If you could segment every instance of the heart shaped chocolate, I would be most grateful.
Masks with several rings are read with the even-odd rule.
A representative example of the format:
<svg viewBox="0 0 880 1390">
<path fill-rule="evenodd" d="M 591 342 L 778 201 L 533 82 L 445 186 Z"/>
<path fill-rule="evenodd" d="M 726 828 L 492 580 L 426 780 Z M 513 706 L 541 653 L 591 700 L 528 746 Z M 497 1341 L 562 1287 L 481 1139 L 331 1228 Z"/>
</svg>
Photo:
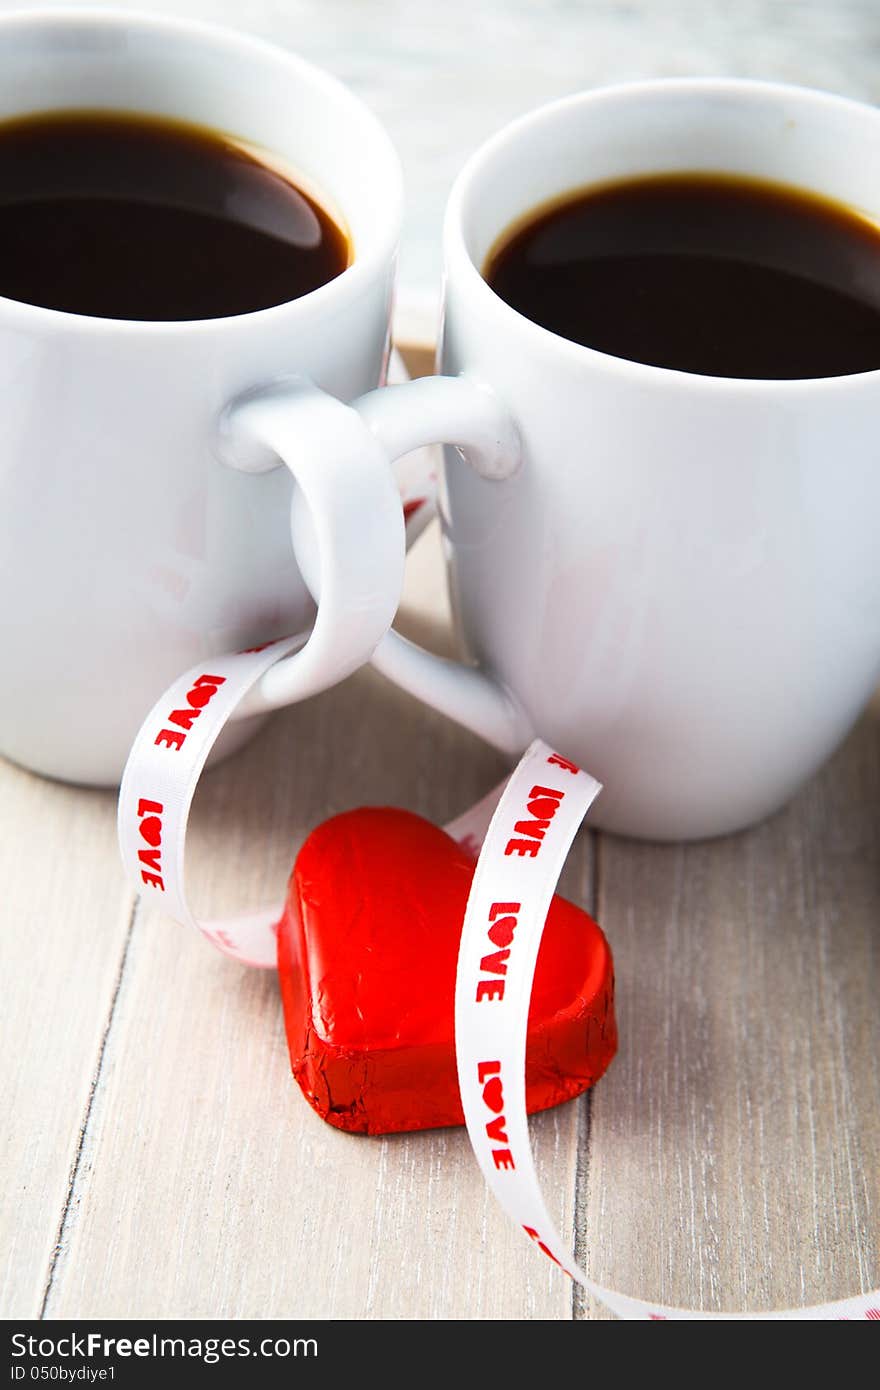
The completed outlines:
<svg viewBox="0 0 880 1390">
<path fill-rule="evenodd" d="M 453 1027 L 456 966 L 462 922 L 475 862 L 442 830 L 414 814 L 388 807 L 352 811 L 327 820 L 308 837 L 296 860 L 278 936 L 278 961 L 287 1037 L 294 1076 L 314 1109 L 328 1122 L 347 1131 L 375 1134 L 463 1123 L 455 1064 Z M 540 949 L 528 1025 L 526 1080 L 529 1112 L 541 1110 L 578 1095 L 604 1072 L 616 1049 L 612 959 L 602 931 L 585 912 L 558 896 L 553 899 Z M 503 962 L 505 932 L 512 933 L 513 919 L 499 918 L 489 952 L 497 948 Z"/>
</svg>

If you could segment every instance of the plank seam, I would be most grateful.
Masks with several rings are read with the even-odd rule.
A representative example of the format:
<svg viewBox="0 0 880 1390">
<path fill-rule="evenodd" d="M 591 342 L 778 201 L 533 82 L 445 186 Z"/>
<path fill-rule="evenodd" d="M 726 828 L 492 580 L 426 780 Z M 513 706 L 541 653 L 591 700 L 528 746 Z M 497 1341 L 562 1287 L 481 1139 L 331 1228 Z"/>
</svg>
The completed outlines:
<svg viewBox="0 0 880 1390">
<path fill-rule="evenodd" d="M 114 1019 L 122 983 L 126 968 L 139 906 L 138 900 L 133 897 L 128 925 L 105 1024 L 100 1043 L 94 1072 L 90 1085 L 57 1232 L 49 1263 L 44 1291 L 38 1316 L 40 1320 L 46 1320 L 48 1304 L 56 1281 L 58 1268 L 71 1215 L 96 1095 L 102 1075 L 108 1040 Z"/>
<path fill-rule="evenodd" d="M 586 1267 L 588 1255 L 587 1250 L 586 1229 L 590 1159 L 589 1150 L 591 1129 L 593 1092 L 592 1087 L 578 1099 L 574 1203 L 574 1252 L 576 1261 L 582 1269 Z M 600 898 L 601 834 L 589 829 L 590 845 L 589 863 L 591 868 L 590 879 L 585 895 L 586 909 L 595 920 L 598 916 L 598 905 Z M 587 1295 L 581 1285 L 573 1282 L 571 1294 L 571 1320 L 585 1320 L 588 1313 Z"/>
</svg>

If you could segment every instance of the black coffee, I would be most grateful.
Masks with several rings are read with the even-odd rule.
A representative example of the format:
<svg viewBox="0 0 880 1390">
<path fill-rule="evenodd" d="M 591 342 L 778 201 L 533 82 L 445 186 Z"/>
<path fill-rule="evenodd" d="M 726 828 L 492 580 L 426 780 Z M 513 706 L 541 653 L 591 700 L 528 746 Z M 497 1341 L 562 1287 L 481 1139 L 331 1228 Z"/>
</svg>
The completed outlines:
<svg viewBox="0 0 880 1390">
<path fill-rule="evenodd" d="M 74 313 L 130 320 L 192 320 L 242 314 L 295 299 L 337 277 L 349 264 L 350 250 L 346 235 L 322 207 L 287 177 L 233 140 L 203 128 L 164 120 L 113 113 L 69 112 L 15 120 L 0 125 L 0 294 L 19 301 Z"/>
<path fill-rule="evenodd" d="M 679 174 L 640 178 L 583 191 L 536 213 L 508 233 L 490 254 L 484 276 L 500 297 L 531 320 L 561 336 L 621 358 L 684 371 L 725 377 L 781 379 L 835 376 L 880 368 L 880 228 L 851 210 L 811 194 L 768 183 L 721 175 Z"/>
</svg>

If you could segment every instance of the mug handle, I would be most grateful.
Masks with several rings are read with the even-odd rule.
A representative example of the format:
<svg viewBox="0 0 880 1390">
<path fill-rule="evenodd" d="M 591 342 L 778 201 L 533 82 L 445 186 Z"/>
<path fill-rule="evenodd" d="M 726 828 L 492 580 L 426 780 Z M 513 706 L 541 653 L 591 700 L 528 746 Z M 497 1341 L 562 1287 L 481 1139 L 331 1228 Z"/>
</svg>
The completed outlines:
<svg viewBox="0 0 880 1390">
<path fill-rule="evenodd" d="M 303 648 L 273 665 L 239 706 L 235 718 L 261 713 L 309 696 L 337 682 L 368 661 L 398 685 L 505 751 L 520 751 L 533 737 L 526 717 L 510 693 L 482 671 L 433 655 L 391 630 L 402 592 L 405 546 L 403 513 L 390 462 L 418 448 L 437 443 L 453 443 L 480 476 L 498 481 L 514 474 L 522 457 L 516 427 L 491 390 L 462 377 L 431 376 L 369 392 L 348 406 L 303 379 L 279 381 L 246 394 L 226 408 L 221 425 L 221 458 L 240 471 L 259 473 L 285 463 L 296 481 L 291 507 L 291 532 L 297 564 L 318 607 L 314 626 Z"/>
<path fill-rule="evenodd" d="M 463 376 L 428 376 L 400 385 L 376 389 L 353 404 L 390 459 L 427 444 L 448 443 L 455 446 L 459 454 L 480 476 L 495 482 L 509 478 L 519 469 L 522 459 L 521 441 L 513 419 L 490 389 Z M 486 671 L 431 653 L 389 628 L 372 653 L 371 664 L 382 674 L 426 704 L 458 722 L 500 750 L 511 753 L 521 752 L 534 738 L 529 719 L 513 695 L 503 684 Z"/>
</svg>

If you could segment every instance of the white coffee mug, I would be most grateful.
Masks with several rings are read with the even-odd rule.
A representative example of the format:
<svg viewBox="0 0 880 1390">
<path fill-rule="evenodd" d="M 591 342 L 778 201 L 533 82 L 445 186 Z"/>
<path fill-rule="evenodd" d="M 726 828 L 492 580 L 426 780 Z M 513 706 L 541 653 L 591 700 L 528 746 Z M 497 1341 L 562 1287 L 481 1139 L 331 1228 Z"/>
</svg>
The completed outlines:
<svg viewBox="0 0 880 1390">
<path fill-rule="evenodd" d="M 440 405 L 452 437 L 491 467 L 498 411 L 483 391 L 461 383 L 411 384 L 388 393 L 383 444 L 347 402 L 377 385 L 388 357 L 390 305 L 401 212 L 400 166 L 388 138 L 372 114 L 338 82 L 286 51 L 213 27 L 111 10 L 57 10 L 0 18 L 0 119 L 75 108 L 118 110 L 181 119 L 229 133 L 269 152 L 340 213 L 354 247 L 353 263 L 340 276 L 298 300 L 237 317 L 187 322 L 131 322 L 82 316 L 0 299 L 0 752 L 37 772 L 82 783 L 115 784 L 139 724 L 157 696 L 180 671 L 213 654 L 260 643 L 306 628 L 314 611 L 290 543 L 304 550 L 322 599 L 309 642 L 267 674 L 241 714 L 251 716 L 328 686 L 365 661 L 393 618 L 400 596 L 404 549 L 401 507 L 388 459 L 430 440 Z M 231 751 L 255 726 L 252 718 L 229 727 L 222 751 Z"/>
<path fill-rule="evenodd" d="M 509 751 L 537 733 L 606 783 L 593 820 L 612 830 L 661 840 L 708 836 L 741 828 L 777 809 L 834 749 L 864 706 L 880 677 L 880 371 L 821 380 L 736 380 L 682 373 L 622 360 L 563 339 L 521 316 L 494 293 L 481 274 L 491 247 L 512 223 L 561 194 L 607 180 L 667 171 L 725 171 L 811 189 L 880 221 L 880 112 L 869 107 L 797 87 L 715 79 L 652 82 L 584 93 L 540 109 L 504 129 L 470 160 L 453 189 L 446 218 L 443 368 L 494 390 L 512 414 L 522 442 L 522 467 L 505 483 L 486 482 L 447 456 L 443 520 L 454 609 L 475 669 L 438 661 L 394 635 L 381 643 L 373 661 L 397 682 Z"/>
</svg>

